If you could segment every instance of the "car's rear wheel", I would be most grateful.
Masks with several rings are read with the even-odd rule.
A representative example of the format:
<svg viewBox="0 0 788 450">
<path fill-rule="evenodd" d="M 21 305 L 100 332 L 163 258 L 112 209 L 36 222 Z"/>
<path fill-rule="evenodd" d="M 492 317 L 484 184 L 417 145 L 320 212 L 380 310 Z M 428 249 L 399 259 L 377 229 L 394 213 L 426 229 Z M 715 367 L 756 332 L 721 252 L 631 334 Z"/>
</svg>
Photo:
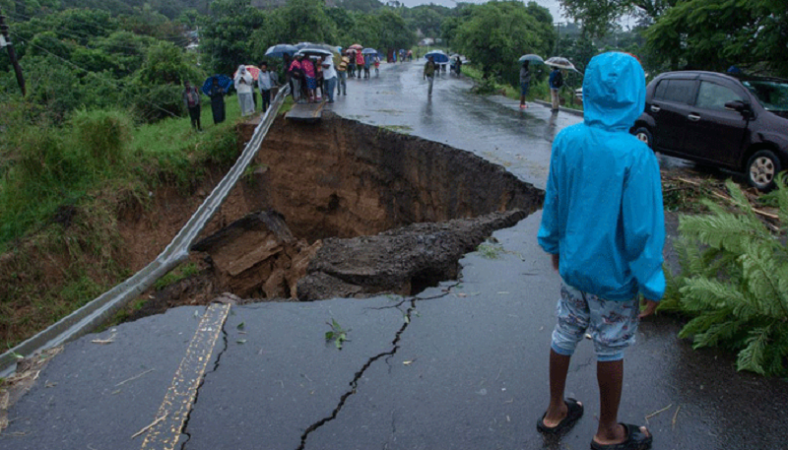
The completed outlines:
<svg viewBox="0 0 788 450">
<path fill-rule="evenodd" d="M 779 159 L 771 150 L 760 150 L 753 154 L 748 161 L 746 169 L 746 173 L 749 184 L 761 191 L 765 191 L 774 187 L 774 179 L 781 170 L 781 164 Z"/>
<path fill-rule="evenodd" d="M 636 129 L 634 134 L 636 138 L 647 145 L 651 148 L 653 148 L 653 138 L 651 132 L 645 127 L 640 127 Z"/>
</svg>

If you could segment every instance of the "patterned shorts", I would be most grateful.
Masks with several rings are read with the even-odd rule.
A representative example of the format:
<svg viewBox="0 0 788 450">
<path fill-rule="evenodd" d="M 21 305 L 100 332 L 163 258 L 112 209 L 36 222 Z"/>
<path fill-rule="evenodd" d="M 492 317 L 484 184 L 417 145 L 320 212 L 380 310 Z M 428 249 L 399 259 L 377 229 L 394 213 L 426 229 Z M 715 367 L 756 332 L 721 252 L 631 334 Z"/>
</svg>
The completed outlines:
<svg viewBox="0 0 788 450">
<path fill-rule="evenodd" d="M 637 298 L 629 301 L 613 301 L 601 299 L 594 295 L 582 292 L 562 282 L 561 295 L 557 307 L 557 324 L 553 332 L 551 347 L 556 353 L 569 356 L 573 354 L 576 347 L 587 332 L 591 335 L 598 361 L 615 361 L 623 359 L 625 349 L 634 344 L 639 321 L 639 304 Z"/>
</svg>

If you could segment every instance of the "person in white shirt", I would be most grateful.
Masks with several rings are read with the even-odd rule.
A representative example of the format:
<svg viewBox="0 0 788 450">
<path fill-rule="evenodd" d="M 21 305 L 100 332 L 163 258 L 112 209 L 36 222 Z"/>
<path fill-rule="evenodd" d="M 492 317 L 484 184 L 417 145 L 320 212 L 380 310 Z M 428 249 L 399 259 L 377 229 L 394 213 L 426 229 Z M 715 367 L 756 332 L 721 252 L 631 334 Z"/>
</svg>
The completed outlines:
<svg viewBox="0 0 788 450">
<path fill-rule="evenodd" d="M 333 62 L 331 57 L 323 57 L 321 64 L 323 68 L 323 72 L 324 86 L 323 92 L 328 93 L 328 103 L 334 103 L 334 91 L 336 87 L 337 77 L 337 73 L 334 67 Z"/>
<path fill-rule="evenodd" d="M 262 111 L 265 113 L 270 105 L 271 97 L 271 88 L 277 85 L 277 76 L 275 72 L 269 71 L 267 62 L 263 61 L 260 65 L 260 70 L 257 82 L 261 93 L 262 101 Z"/>
<path fill-rule="evenodd" d="M 244 65 L 239 66 L 234 78 L 234 84 L 236 89 L 241 110 L 241 117 L 254 114 L 254 105 L 252 96 L 253 92 L 253 79 L 251 75 Z"/>
</svg>

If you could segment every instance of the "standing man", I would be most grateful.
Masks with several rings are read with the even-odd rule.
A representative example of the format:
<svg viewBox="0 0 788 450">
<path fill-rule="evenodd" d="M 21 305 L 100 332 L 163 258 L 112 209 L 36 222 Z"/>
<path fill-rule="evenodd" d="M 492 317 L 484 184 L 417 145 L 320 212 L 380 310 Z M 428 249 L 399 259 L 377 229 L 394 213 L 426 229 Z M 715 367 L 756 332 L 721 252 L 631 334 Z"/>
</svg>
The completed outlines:
<svg viewBox="0 0 788 450">
<path fill-rule="evenodd" d="M 240 65 L 234 77 L 234 83 L 236 90 L 241 112 L 241 116 L 244 117 L 253 114 L 255 110 L 253 99 L 254 90 L 253 79 L 251 75 L 244 65 Z"/>
<path fill-rule="evenodd" d="M 520 109 L 522 110 L 527 108 L 526 97 L 527 96 L 531 79 L 531 73 L 529 67 L 529 60 L 524 61 L 520 70 L 519 78 L 521 90 L 520 103 Z"/>
<path fill-rule="evenodd" d="M 553 67 L 553 69 L 549 76 L 549 85 L 551 94 L 552 106 L 552 111 L 558 111 L 560 106 L 559 97 L 559 91 L 563 84 L 563 76 L 561 72 L 557 67 Z"/>
<path fill-rule="evenodd" d="M 328 98 L 328 103 L 334 103 L 334 91 L 337 80 L 337 73 L 334 67 L 333 62 L 330 56 L 328 56 L 323 58 L 322 64 L 323 70 L 323 92 Z"/>
<path fill-rule="evenodd" d="M 183 99 L 191 120 L 191 126 L 198 131 L 202 131 L 200 121 L 201 109 L 200 100 L 200 95 L 196 88 L 192 86 L 189 81 L 184 81 Z"/>
<path fill-rule="evenodd" d="M 652 150 L 627 132 L 644 109 L 646 92 L 644 71 L 636 59 L 624 53 L 612 52 L 593 57 L 587 68 L 584 81 L 584 122 L 564 129 L 554 138 L 542 220 L 538 236 L 539 245 L 552 256 L 552 266 L 561 274 L 562 284 L 557 309 L 557 324 L 553 332 L 549 362 L 550 402 L 546 412 L 537 422 L 537 429 L 544 434 L 559 434 L 569 429 L 583 414 L 583 404 L 573 399 L 563 399 L 571 355 L 587 332 L 591 334 L 597 359 L 597 376 L 600 398 L 598 427 L 591 443 L 591 450 L 649 449 L 653 438 L 646 428 L 617 422 L 623 379 L 623 361 L 625 349 L 633 344 L 640 319 L 653 313 L 666 288 L 662 265 L 665 234 L 659 165 Z M 645 309 L 640 313 L 639 297 L 645 297 Z"/>
<path fill-rule="evenodd" d="M 338 67 L 337 65 L 336 69 L 338 78 L 337 89 L 337 95 L 341 94 L 346 95 L 347 83 L 346 84 L 347 76 L 347 70 L 350 60 L 347 56 L 347 51 L 340 56 Z"/>
<path fill-rule="evenodd" d="M 277 77 L 275 72 L 269 71 L 267 62 L 263 61 L 260 65 L 260 71 L 258 77 L 258 86 L 261 92 L 262 104 L 262 110 L 264 114 L 270 105 L 271 93 L 271 88 L 277 84 Z"/>
<path fill-rule="evenodd" d="M 428 90 L 428 97 L 431 98 L 432 91 L 435 71 L 436 69 L 433 56 L 429 56 L 428 60 L 425 64 L 423 72 L 423 78 L 427 80 L 429 85 Z"/>
</svg>

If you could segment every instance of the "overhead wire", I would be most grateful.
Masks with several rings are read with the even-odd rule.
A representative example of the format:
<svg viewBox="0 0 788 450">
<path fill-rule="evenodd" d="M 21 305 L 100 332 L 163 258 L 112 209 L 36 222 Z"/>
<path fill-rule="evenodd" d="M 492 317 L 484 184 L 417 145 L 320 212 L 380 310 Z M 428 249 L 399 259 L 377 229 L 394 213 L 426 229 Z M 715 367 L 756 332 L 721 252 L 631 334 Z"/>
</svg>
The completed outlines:
<svg viewBox="0 0 788 450">
<path fill-rule="evenodd" d="M 84 24 L 96 28 L 102 31 L 108 36 L 118 31 L 126 31 L 134 33 L 133 31 L 122 28 L 123 27 L 113 28 L 107 27 L 102 25 L 93 23 L 89 24 Z M 163 39 L 148 35 L 141 35 L 144 36 L 149 36 L 161 40 L 171 42 L 179 46 L 185 47 L 192 41 L 190 38 L 183 36 L 171 39 L 167 37 Z M 82 40 L 92 37 L 94 37 L 88 34 L 83 35 L 79 34 L 79 30 L 69 30 L 69 32 L 60 29 L 53 32 Z M 28 16 L 12 13 L 8 13 L 7 15 L 19 22 L 22 22 L 33 19 Z M 125 48 L 132 49 L 137 49 L 129 46 L 124 46 Z M 42 18 L 36 18 L 40 20 Z"/>
<path fill-rule="evenodd" d="M 111 80 L 102 76 L 97 73 L 82 67 L 38 45 L 28 41 L 27 44 L 37 48 L 55 57 L 77 69 L 81 70 L 103 82 L 108 84 L 118 89 L 120 86 L 116 80 Z M 180 117 L 176 115 L 157 104 L 141 99 L 143 103 L 145 103 L 174 117 Z M 22 38 L 17 37 L 16 39 L 20 41 L 25 42 Z"/>
</svg>

